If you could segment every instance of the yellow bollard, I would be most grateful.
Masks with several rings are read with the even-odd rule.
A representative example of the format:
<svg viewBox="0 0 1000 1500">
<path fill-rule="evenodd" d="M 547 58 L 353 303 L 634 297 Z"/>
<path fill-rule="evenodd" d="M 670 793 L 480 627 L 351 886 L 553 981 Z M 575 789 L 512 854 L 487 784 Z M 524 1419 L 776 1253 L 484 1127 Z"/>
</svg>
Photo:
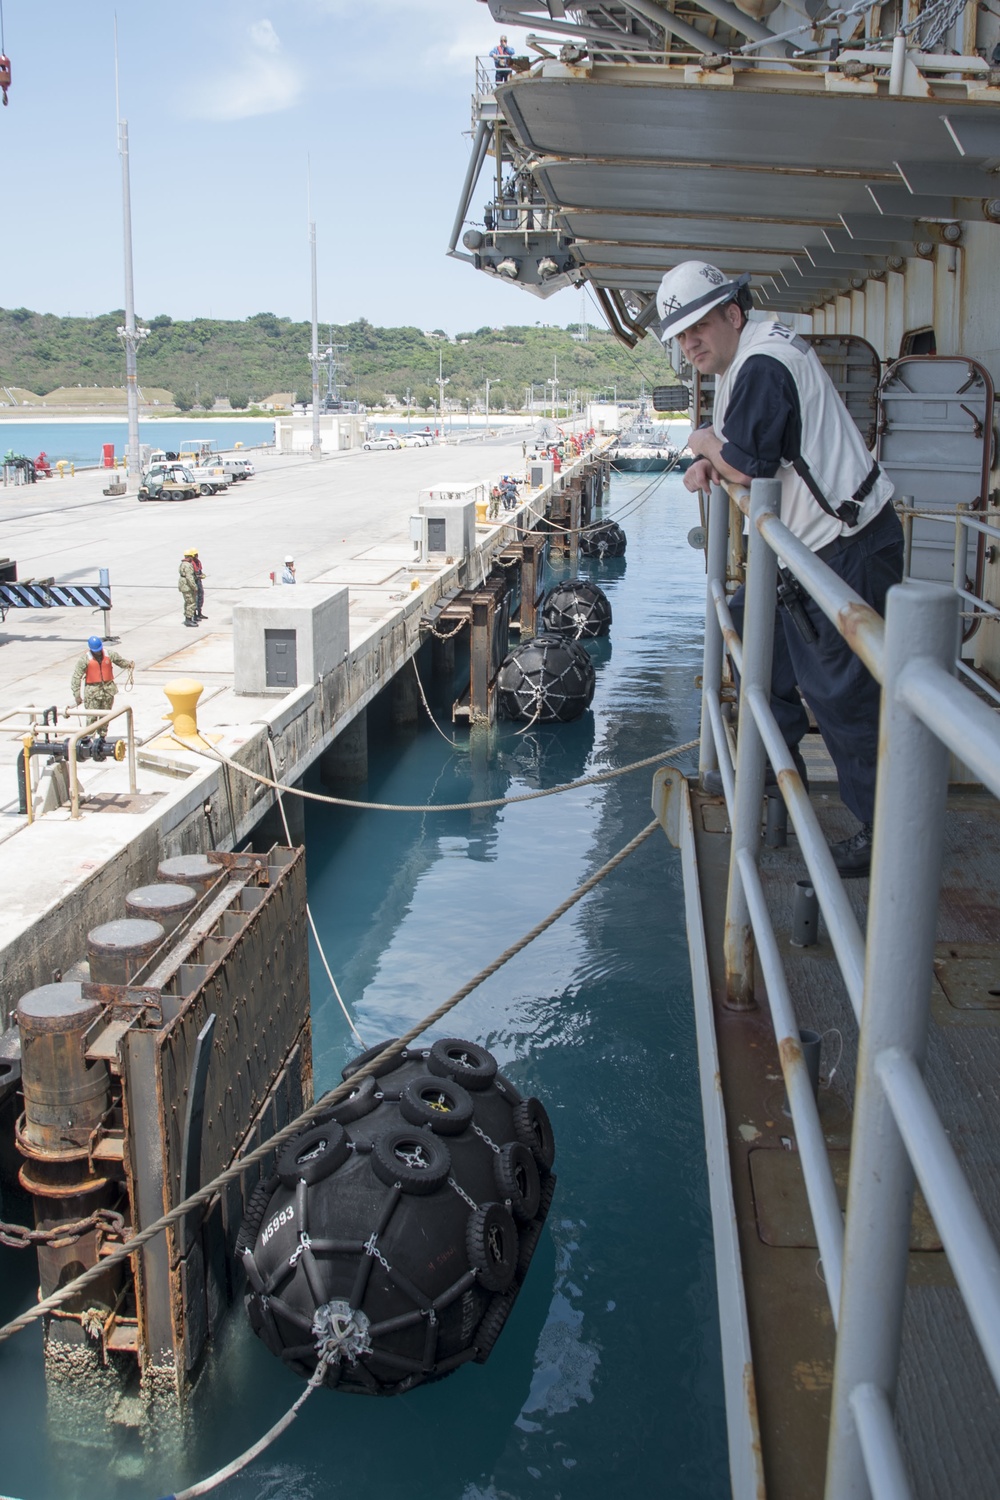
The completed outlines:
<svg viewBox="0 0 1000 1500">
<path fill-rule="evenodd" d="M 172 681 L 165 685 L 164 690 L 173 710 L 162 717 L 173 722 L 174 733 L 178 738 L 187 739 L 200 738 L 199 734 L 196 715 L 197 703 L 203 691 L 203 684 L 192 678 L 180 678 Z"/>
<path fill-rule="evenodd" d="M 60 480 L 65 476 L 65 471 L 67 467 L 67 463 L 64 459 L 57 462 L 56 467 Z"/>
</svg>

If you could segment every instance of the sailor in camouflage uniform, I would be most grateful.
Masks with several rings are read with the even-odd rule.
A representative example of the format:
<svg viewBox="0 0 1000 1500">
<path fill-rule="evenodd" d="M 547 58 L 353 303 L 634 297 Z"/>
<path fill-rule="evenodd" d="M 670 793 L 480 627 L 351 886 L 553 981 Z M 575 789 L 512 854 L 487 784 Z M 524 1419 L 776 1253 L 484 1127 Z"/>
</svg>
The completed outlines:
<svg viewBox="0 0 1000 1500">
<path fill-rule="evenodd" d="M 198 557 L 198 549 L 190 548 L 185 551 L 180 565 L 178 587 L 182 595 L 184 610 L 184 625 L 196 629 L 198 621 L 198 580 L 196 564 Z"/>
<path fill-rule="evenodd" d="M 71 692 L 76 705 L 81 704 L 81 686 L 83 690 L 82 702 L 85 708 L 99 714 L 107 713 L 113 708 L 118 686 L 114 678 L 113 666 L 123 670 L 131 670 L 135 667 L 133 662 L 106 648 L 101 638 L 95 635 L 88 639 L 88 654 L 81 655 L 76 664 L 71 679 Z"/>
</svg>

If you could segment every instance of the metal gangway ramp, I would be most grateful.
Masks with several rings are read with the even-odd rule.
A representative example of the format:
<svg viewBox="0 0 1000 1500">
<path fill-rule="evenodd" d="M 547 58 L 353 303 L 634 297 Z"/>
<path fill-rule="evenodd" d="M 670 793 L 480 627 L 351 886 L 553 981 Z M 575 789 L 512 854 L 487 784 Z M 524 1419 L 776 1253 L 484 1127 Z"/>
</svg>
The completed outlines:
<svg viewBox="0 0 1000 1500">
<path fill-rule="evenodd" d="M 884 622 L 778 520 L 779 482 L 760 479 L 747 491 L 713 489 L 708 502 L 707 595 L 699 784 L 668 768 L 656 774 L 653 805 L 683 858 L 720 1302 L 733 1494 L 778 1500 L 994 1497 L 1000 1490 L 1000 1185 L 996 1168 L 1000 1135 L 1000 950 L 997 945 L 1000 827 L 1000 723 L 990 702 L 955 677 L 962 593 L 939 583 L 909 581 L 890 591 Z M 870 881 L 841 882 L 826 842 L 851 830 L 833 788 L 807 793 L 771 713 L 768 694 L 779 560 L 802 584 L 883 686 L 873 864 Z M 841 1037 L 836 1076 L 815 1098 L 799 1041 L 802 1027 Z M 750 518 L 744 637 L 734 631 L 725 587 L 734 534 Z M 762 834 L 766 760 L 770 760 L 795 833 L 794 847 L 766 848 Z M 823 916 L 823 939 L 810 948 L 790 945 L 793 897 L 806 872 Z M 734 758 L 724 668 L 727 653 L 741 674 Z M 953 754 L 979 784 L 948 786 Z M 721 773 L 722 798 L 704 791 L 709 772 Z"/>
</svg>

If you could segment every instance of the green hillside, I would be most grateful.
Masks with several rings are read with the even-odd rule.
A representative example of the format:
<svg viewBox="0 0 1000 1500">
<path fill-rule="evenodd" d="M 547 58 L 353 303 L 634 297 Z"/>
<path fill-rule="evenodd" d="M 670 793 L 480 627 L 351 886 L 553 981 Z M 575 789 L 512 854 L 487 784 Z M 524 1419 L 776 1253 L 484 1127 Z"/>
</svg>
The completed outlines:
<svg viewBox="0 0 1000 1500">
<path fill-rule="evenodd" d="M 616 385 L 619 398 L 637 397 L 643 375 L 648 385 L 670 379 L 666 360 L 652 339 L 640 345 L 635 355 L 621 346 L 609 333 L 592 327 L 586 343 L 561 328 L 534 326 L 483 328 L 458 335 L 455 341 L 413 328 L 378 328 L 363 319 L 345 326 L 321 326 L 320 350 L 330 343 L 348 345 L 348 353 L 339 355 L 345 394 L 377 405 L 387 393 L 428 406 L 435 398 L 440 353 L 449 401 L 483 400 L 486 377 L 490 378 L 490 408 L 521 407 L 528 384 L 548 381 L 556 358 L 560 393 L 574 388 L 591 394 Z M 235 406 L 262 399 L 276 391 L 295 391 L 308 399 L 310 325 L 260 312 L 238 323 L 207 319 L 177 323 L 166 315 L 138 321 L 151 329 L 139 352 L 139 377 L 142 388 L 159 387 L 187 400 L 229 397 Z M 62 317 L 19 309 L 0 309 L 0 386 L 21 387 L 43 396 L 60 386 L 123 386 L 124 356 L 116 330 L 125 320 L 121 309 L 92 318 Z"/>
</svg>

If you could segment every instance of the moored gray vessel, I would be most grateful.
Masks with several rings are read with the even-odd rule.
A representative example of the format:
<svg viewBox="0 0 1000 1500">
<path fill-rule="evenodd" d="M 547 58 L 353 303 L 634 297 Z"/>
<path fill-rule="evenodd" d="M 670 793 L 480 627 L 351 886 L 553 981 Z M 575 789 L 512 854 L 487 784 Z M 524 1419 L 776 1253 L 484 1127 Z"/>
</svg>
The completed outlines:
<svg viewBox="0 0 1000 1500">
<path fill-rule="evenodd" d="M 994 383 L 1000 373 L 1000 322 L 990 288 L 1000 210 L 994 171 L 1000 138 L 997 17 L 967 3 L 890 12 L 859 5 L 828 13 L 702 1 L 683 15 L 629 0 L 613 10 L 582 4 L 560 19 L 529 3 L 516 17 L 531 28 L 521 71 L 477 91 L 479 160 L 495 158 L 498 189 L 483 232 L 476 222 L 474 169 L 462 190 L 451 249 L 489 275 L 516 258 L 504 279 L 544 296 L 552 284 L 589 285 L 621 341 L 655 364 L 659 280 L 672 267 L 699 258 L 732 278 L 749 273 L 757 318 L 777 318 L 814 347 L 874 456 L 893 480 L 906 539 L 906 583 L 891 595 L 884 624 L 792 545 L 767 496 L 704 495 L 708 582 L 700 779 L 660 778 L 661 818 L 684 855 L 716 1243 L 734 1495 L 991 1495 L 1000 1458 L 1000 1307 L 996 1302 L 998 1205 L 988 1169 L 997 1151 L 996 1123 L 977 1105 L 992 1068 L 997 1036 L 987 977 L 996 969 L 998 734 L 1000 692 Z M 756 667 L 737 690 L 734 665 L 769 658 L 775 550 L 882 684 L 883 714 L 872 884 L 842 888 L 828 862 L 825 839 L 847 832 L 819 738 L 807 741 L 808 795 L 767 710 L 767 680 Z M 741 510 L 752 518 L 748 587 L 765 592 L 740 644 L 725 598 L 748 571 Z M 794 891 L 807 886 L 819 899 L 821 941 L 800 954 L 792 945 Z M 692 425 L 712 420 L 712 381 L 686 369 L 676 342 L 668 352 L 679 377 L 692 379 Z M 815 1102 L 805 1079 L 800 1032 L 823 1035 L 823 1085 Z M 764 746 L 778 775 L 763 817 Z M 782 1110 L 782 1074 L 794 1113 Z"/>
</svg>

